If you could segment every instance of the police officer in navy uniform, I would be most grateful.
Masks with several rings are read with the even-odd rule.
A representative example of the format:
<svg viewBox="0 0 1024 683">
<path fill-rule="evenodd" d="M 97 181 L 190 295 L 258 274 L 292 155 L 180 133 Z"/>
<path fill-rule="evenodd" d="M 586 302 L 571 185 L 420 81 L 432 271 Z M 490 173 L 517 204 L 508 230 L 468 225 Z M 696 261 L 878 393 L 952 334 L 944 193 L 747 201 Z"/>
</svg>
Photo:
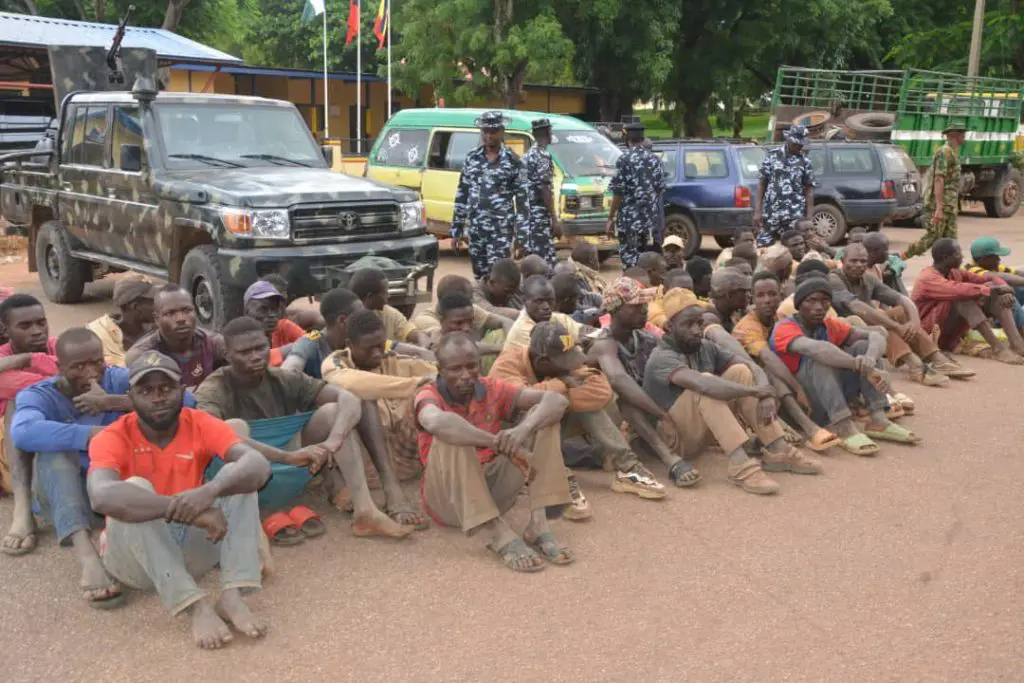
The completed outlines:
<svg viewBox="0 0 1024 683">
<path fill-rule="evenodd" d="M 647 248 L 652 235 L 656 235 L 663 218 L 662 198 L 665 188 L 663 165 L 653 152 L 644 146 L 644 126 L 640 123 L 631 123 L 624 126 L 628 148 L 619 158 L 616 164 L 616 172 L 609 186 L 613 194 L 613 198 L 606 229 L 607 236 L 616 235 L 619 243 L 619 253 L 623 268 L 634 267 L 641 252 Z"/>
<path fill-rule="evenodd" d="M 455 199 L 453 220 L 449 236 L 457 241 L 467 238 L 474 277 L 479 279 L 487 275 L 495 261 L 511 256 L 512 243 L 518 223 L 526 220 L 527 199 L 525 166 L 519 156 L 504 145 L 505 117 L 500 111 L 488 111 L 478 118 L 475 123 L 481 130 L 482 145 L 468 153 L 462 170 Z"/>
<path fill-rule="evenodd" d="M 552 127 L 549 119 L 543 118 L 531 122 L 535 142 L 523 159 L 525 165 L 528 188 L 528 219 L 523 225 L 516 239 L 523 255 L 538 254 L 553 268 L 557 260 L 554 239 L 560 232 L 553 192 L 553 161 L 550 153 L 547 149 L 552 140 Z"/>
</svg>

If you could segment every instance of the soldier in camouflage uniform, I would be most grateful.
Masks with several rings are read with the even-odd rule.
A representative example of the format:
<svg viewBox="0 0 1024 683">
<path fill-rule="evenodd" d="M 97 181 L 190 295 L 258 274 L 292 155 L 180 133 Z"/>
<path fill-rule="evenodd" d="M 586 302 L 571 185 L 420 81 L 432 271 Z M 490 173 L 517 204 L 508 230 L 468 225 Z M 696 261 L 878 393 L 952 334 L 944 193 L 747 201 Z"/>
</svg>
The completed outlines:
<svg viewBox="0 0 1024 683">
<path fill-rule="evenodd" d="M 947 237 L 957 239 L 957 218 L 959 207 L 960 165 L 958 150 L 965 138 L 965 127 L 960 124 L 952 124 L 943 131 L 947 142 L 936 150 L 924 183 L 923 193 L 925 202 L 926 234 L 908 248 L 900 257 L 904 260 L 926 253 L 937 239 Z"/>
<path fill-rule="evenodd" d="M 756 244 L 761 247 L 768 246 L 779 240 L 782 233 L 788 231 L 797 220 L 810 217 L 810 210 L 813 205 L 813 186 L 815 179 L 812 163 L 802 152 L 808 141 L 808 132 L 805 126 L 793 125 L 784 132 L 784 145 L 768 152 L 761 165 L 759 193 L 754 215 L 754 224 L 757 229 Z"/>
<path fill-rule="evenodd" d="M 456 195 L 450 237 L 457 240 L 467 238 L 474 277 L 480 279 L 488 274 L 494 262 L 511 256 L 512 241 L 518 221 L 525 220 L 527 201 L 525 166 L 520 158 L 503 144 L 505 125 L 505 118 L 501 112 L 491 110 L 478 118 L 476 124 L 481 130 L 483 144 L 468 154 L 462 170 Z"/>
<path fill-rule="evenodd" d="M 620 156 L 616 164 L 616 172 L 609 186 L 613 194 L 613 198 L 605 233 L 610 237 L 615 233 L 616 217 L 618 221 L 617 239 L 619 243 L 620 260 L 624 269 L 635 266 L 640 253 L 646 249 L 652 234 L 656 233 L 661 222 L 663 211 L 662 196 L 666 186 L 662 162 L 649 150 L 644 147 L 644 126 L 638 122 L 625 125 L 628 150 Z"/>
<path fill-rule="evenodd" d="M 518 245 L 522 248 L 523 255 L 538 254 L 553 268 L 557 259 L 553 242 L 555 234 L 559 232 L 556 210 L 553 193 L 553 160 L 547 148 L 551 141 L 551 123 L 547 118 L 543 118 L 531 122 L 535 143 L 523 158 L 525 164 L 528 187 L 528 220 L 522 223 L 517 238 Z"/>
</svg>

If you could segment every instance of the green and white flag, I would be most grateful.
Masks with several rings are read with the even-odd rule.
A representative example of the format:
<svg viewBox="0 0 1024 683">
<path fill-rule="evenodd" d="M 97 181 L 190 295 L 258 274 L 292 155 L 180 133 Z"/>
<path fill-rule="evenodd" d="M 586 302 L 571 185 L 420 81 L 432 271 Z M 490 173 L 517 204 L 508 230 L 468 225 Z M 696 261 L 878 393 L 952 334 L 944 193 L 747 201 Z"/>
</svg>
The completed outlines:
<svg viewBox="0 0 1024 683">
<path fill-rule="evenodd" d="M 305 6 L 301 16 L 301 21 L 305 22 L 313 20 L 313 18 L 324 13 L 325 9 L 324 0 L 306 0 Z"/>
</svg>

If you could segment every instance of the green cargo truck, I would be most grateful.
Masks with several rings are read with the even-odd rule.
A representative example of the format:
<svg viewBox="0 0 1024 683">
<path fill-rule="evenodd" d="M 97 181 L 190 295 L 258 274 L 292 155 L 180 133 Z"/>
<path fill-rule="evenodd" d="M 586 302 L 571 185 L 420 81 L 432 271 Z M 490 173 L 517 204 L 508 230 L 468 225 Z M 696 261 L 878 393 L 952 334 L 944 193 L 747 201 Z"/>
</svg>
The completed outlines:
<svg viewBox="0 0 1024 683">
<path fill-rule="evenodd" d="M 952 122 L 966 125 L 966 141 L 960 152 L 962 168 L 960 195 L 965 199 L 983 202 L 989 217 L 1013 216 L 1021 204 L 1021 172 L 1010 163 L 1015 151 L 1023 147 L 1022 104 L 1024 100 L 1024 81 L 978 77 L 920 70 L 890 71 L 843 71 L 782 67 L 778 72 L 772 100 L 772 115 L 769 125 L 769 140 L 781 141 L 783 131 L 795 122 L 810 126 L 812 137 L 888 141 L 902 145 L 923 173 L 929 167 L 934 150 L 943 144 L 942 130 Z"/>
</svg>

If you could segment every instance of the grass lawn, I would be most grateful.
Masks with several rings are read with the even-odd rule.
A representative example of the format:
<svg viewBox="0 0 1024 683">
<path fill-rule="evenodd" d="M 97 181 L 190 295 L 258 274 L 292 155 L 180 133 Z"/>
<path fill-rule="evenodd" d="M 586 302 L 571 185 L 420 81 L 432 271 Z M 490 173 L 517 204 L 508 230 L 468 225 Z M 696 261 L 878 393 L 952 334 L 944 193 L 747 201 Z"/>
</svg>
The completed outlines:
<svg viewBox="0 0 1024 683">
<path fill-rule="evenodd" d="M 647 135 L 651 138 L 667 138 L 672 137 L 671 127 L 666 123 L 659 113 L 649 110 L 637 110 L 636 113 L 647 128 Z M 770 113 L 766 112 L 759 112 L 745 116 L 744 123 L 743 136 L 763 140 L 767 137 L 767 131 Z M 731 137 L 733 131 L 715 128 L 713 132 L 716 137 Z"/>
</svg>

